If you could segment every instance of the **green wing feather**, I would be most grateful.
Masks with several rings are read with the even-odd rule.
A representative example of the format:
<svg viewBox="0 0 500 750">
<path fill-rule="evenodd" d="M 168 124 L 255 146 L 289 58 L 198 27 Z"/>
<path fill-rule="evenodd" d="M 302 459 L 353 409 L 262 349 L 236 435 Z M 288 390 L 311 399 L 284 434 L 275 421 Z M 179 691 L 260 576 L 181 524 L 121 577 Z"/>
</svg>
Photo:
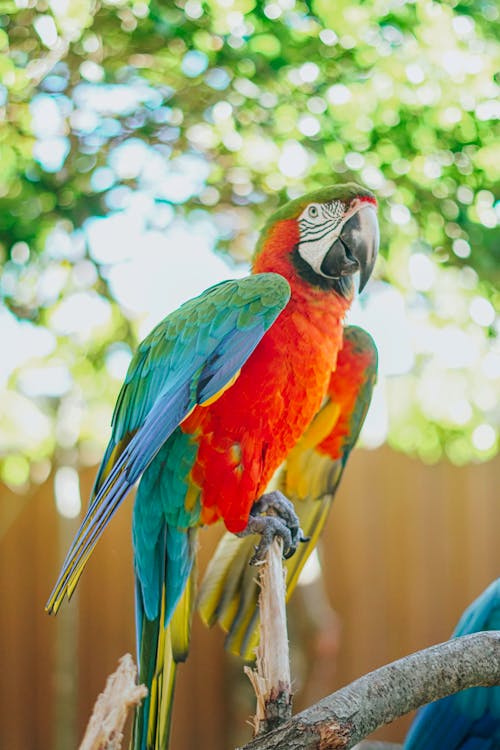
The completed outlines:
<svg viewBox="0 0 500 750">
<path fill-rule="evenodd" d="M 195 529 L 199 516 L 199 500 L 189 507 L 185 503 L 194 448 L 178 426 L 194 407 L 217 397 L 232 381 L 288 301 L 290 293 L 288 282 L 278 274 L 258 274 L 239 280 L 222 283 L 183 305 L 158 325 L 140 345 L 132 360 L 114 410 L 111 438 L 97 475 L 89 507 L 69 552 L 47 606 L 48 612 L 57 612 L 65 595 L 71 596 L 85 565 L 106 525 L 135 482 L 140 478 L 134 509 L 133 528 L 136 581 L 136 612 L 140 679 L 148 686 L 149 694 L 138 710 L 134 724 L 133 747 L 139 750 L 163 750 L 167 747 L 176 665 L 187 655 L 194 598 Z"/>
<path fill-rule="evenodd" d="M 310 538 L 309 542 L 301 543 L 293 556 L 285 562 L 287 573 L 287 599 L 291 596 L 303 567 L 316 544 L 327 518 L 348 457 L 358 437 L 370 403 L 377 372 L 377 350 L 370 336 L 362 329 L 352 326 L 344 330 L 344 348 L 339 354 L 337 368 L 332 376 L 328 394 L 321 409 L 279 472 L 273 483 L 293 501 L 305 536 Z M 227 633 L 226 648 L 251 662 L 259 638 L 258 623 L 258 590 L 255 568 L 248 564 L 253 555 L 255 540 L 251 537 L 241 538 L 225 533 L 207 569 L 198 600 L 200 615 L 208 627 L 218 622 Z M 345 391 L 346 380 L 354 389 L 355 400 L 342 410 L 342 399 L 336 399 L 336 392 Z"/>
<path fill-rule="evenodd" d="M 211 288 L 195 299 L 186 303 L 160 323 L 139 346 L 130 366 L 113 414 L 111 439 L 98 473 L 89 507 L 66 558 L 60 575 L 46 608 L 50 612 L 57 611 L 65 595 L 71 596 L 88 559 L 107 524 L 133 485 L 137 481 L 180 422 L 184 419 L 194 406 L 216 396 L 234 377 L 288 301 L 290 293 L 288 282 L 281 276 L 272 273 L 254 275 L 240 280 L 228 281 Z"/>
</svg>

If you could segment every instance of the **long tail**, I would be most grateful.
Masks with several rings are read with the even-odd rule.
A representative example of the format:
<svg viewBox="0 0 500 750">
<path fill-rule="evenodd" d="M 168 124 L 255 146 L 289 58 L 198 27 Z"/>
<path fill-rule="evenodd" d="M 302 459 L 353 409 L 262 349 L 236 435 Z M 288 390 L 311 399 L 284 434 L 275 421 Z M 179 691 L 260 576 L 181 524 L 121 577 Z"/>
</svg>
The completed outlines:
<svg viewBox="0 0 500 750">
<path fill-rule="evenodd" d="M 74 591 L 86 565 L 97 543 L 108 523 L 130 490 L 131 485 L 127 478 L 124 464 L 117 462 L 108 476 L 94 493 L 86 513 L 64 561 L 61 571 L 45 608 L 49 614 L 56 614 L 65 596 L 70 599 Z"/>
<path fill-rule="evenodd" d="M 163 568 L 164 572 L 161 588 L 161 604 L 158 616 L 149 619 L 145 609 L 143 592 L 140 582 L 136 583 L 136 607 L 139 665 L 139 681 L 147 686 L 149 694 L 137 710 L 134 722 L 131 746 L 131 750 L 164 750 L 168 748 L 177 663 L 185 660 L 188 654 L 195 589 L 195 572 L 193 568 L 195 531 L 188 532 L 177 532 L 180 544 L 187 557 L 179 574 L 179 583 L 183 590 L 177 603 L 169 602 L 168 592 L 173 568 L 171 537 Z"/>
<path fill-rule="evenodd" d="M 217 622 L 227 632 L 226 649 L 248 661 L 253 661 L 255 657 L 255 650 L 259 640 L 259 617 L 258 604 L 259 590 L 256 569 L 248 563 L 255 552 L 254 545 L 256 540 L 252 537 L 239 538 L 229 533 L 225 533 L 206 571 L 197 602 L 201 618 L 209 628 Z M 287 570 L 287 601 L 293 592 L 301 571 L 314 548 L 327 518 L 333 499 L 333 495 L 325 495 L 322 499 L 311 502 L 299 502 L 295 504 L 302 530 L 309 541 L 300 544 L 293 556 L 285 563 Z"/>
</svg>

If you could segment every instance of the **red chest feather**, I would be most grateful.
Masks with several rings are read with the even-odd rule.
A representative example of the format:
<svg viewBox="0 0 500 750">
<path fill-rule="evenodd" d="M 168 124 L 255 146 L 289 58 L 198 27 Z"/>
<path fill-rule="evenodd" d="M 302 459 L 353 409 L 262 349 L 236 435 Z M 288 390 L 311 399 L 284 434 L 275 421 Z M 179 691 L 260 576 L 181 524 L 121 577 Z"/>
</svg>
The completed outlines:
<svg viewBox="0 0 500 750">
<path fill-rule="evenodd" d="M 184 431 L 192 434 L 199 445 L 197 459 L 192 471 L 192 479 L 200 487 L 203 510 L 202 519 L 209 523 L 222 516 L 229 531 L 237 532 L 244 528 L 252 505 L 264 491 L 271 477 L 300 437 L 318 410 L 327 391 L 330 378 L 342 340 L 342 318 L 348 303 L 330 292 L 314 289 L 298 279 L 291 268 L 279 268 L 278 272 L 287 277 L 292 287 L 292 299 L 243 367 L 237 380 L 218 400 L 207 406 L 197 407 L 182 426 Z M 261 265 L 255 271 L 269 270 Z M 272 270 L 277 271 L 275 261 Z"/>
</svg>

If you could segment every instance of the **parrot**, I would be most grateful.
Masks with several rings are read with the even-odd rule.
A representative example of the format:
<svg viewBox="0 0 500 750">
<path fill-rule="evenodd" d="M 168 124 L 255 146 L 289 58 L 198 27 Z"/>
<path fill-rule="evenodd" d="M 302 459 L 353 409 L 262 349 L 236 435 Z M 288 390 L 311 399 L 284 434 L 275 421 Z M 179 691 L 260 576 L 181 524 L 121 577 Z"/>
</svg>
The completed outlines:
<svg viewBox="0 0 500 750">
<path fill-rule="evenodd" d="M 349 455 L 357 440 L 370 404 L 377 373 L 378 355 L 376 347 L 370 335 L 358 326 L 344 326 L 342 347 L 339 352 L 335 370 L 331 375 L 327 393 L 320 409 L 303 435 L 291 450 L 271 483 L 293 502 L 304 538 L 293 556 L 286 560 L 286 600 L 290 599 L 304 565 L 315 546 L 324 526 Z M 249 662 L 254 660 L 259 638 L 259 585 L 251 565 L 254 555 L 253 540 L 226 533 L 219 544 L 206 572 L 200 589 L 197 604 L 202 620 L 209 627 L 218 622 L 227 634 L 225 645 L 227 650 Z"/>
<path fill-rule="evenodd" d="M 261 230 L 248 277 L 221 282 L 186 302 L 160 322 L 139 345 L 131 361 L 112 415 L 111 436 L 98 471 L 87 510 L 71 545 L 45 609 L 56 614 L 66 596 L 70 598 L 104 529 L 133 486 L 138 483 L 133 509 L 132 534 L 134 553 L 137 648 L 140 680 L 149 691 L 135 715 L 132 742 L 133 750 L 164 750 L 168 745 L 177 664 L 187 658 L 192 616 L 196 602 L 196 553 L 198 528 L 222 520 L 227 531 L 244 541 L 258 535 L 261 539 L 249 560 L 260 561 L 275 538 L 283 540 L 283 557 L 291 559 L 299 546 L 311 547 L 293 505 L 283 492 L 288 488 L 299 497 L 309 491 L 300 477 L 309 460 L 320 467 L 315 490 L 320 502 L 304 503 L 307 526 L 313 531 L 324 512 L 324 493 L 330 491 L 351 447 L 350 425 L 357 429 L 368 399 L 355 395 L 373 377 L 365 372 L 367 360 L 373 361 L 373 344 L 368 342 L 368 355 L 363 354 L 368 335 L 354 332 L 345 338 L 345 365 L 336 368 L 344 340 L 344 320 L 354 297 L 354 276 L 359 273 L 359 292 L 364 288 L 373 271 L 380 243 L 376 199 L 372 192 L 354 182 L 321 188 L 284 203 L 270 218 Z M 273 488 L 271 481 L 285 461 L 289 464 L 280 487 Z M 359 346 L 364 364 L 356 364 Z M 355 374 L 352 385 L 349 381 L 349 368 Z"/>
<path fill-rule="evenodd" d="M 429 704 L 418 711 L 405 739 L 403 750 L 500 750 L 500 686 L 498 687 L 479 687 L 467 689 Z M 475 601 L 466 609 L 453 633 L 453 638 L 486 630 L 500 630 L 500 578 L 489 585 Z"/>
</svg>

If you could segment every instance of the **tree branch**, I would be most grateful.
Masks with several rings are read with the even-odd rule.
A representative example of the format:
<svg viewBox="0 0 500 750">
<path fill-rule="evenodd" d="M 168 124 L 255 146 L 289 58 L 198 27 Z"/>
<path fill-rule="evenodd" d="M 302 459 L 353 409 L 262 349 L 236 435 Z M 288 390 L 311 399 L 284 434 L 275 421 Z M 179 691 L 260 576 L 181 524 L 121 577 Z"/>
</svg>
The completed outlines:
<svg viewBox="0 0 500 750">
<path fill-rule="evenodd" d="M 79 750 L 119 750 L 122 745 L 124 725 L 130 708 L 140 703 L 147 694 L 146 686 L 136 684 L 136 678 L 137 670 L 130 654 L 126 654 L 120 659 L 118 669 L 108 677 L 104 692 L 99 695 L 87 726 L 86 731 Z"/>
<path fill-rule="evenodd" d="M 425 704 L 470 687 L 500 685 L 500 631 L 488 631 L 460 637 L 415 653 L 372 672 L 325 698 L 266 735 L 258 736 L 240 750 L 276 750 L 285 747 L 289 750 L 348 750 L 377 728 Z"/>
<path fill-rule="evenodd" d="M 260 641 L 257 651 L 256 669 L 244 668 L 255 691 L 257 703 L 256 714 L 253 721 L 255 736 L 268 732 L 289 719 L 292 712 L 292 699 L 286 612 L 286 596 L 285 573 L 282 556 L 282 542 L 276 538 L 267 551 L 265 560 L 260 566 L 259 580 L 261 588 L 259 600 L 260 618 Z"/>
</svg>

